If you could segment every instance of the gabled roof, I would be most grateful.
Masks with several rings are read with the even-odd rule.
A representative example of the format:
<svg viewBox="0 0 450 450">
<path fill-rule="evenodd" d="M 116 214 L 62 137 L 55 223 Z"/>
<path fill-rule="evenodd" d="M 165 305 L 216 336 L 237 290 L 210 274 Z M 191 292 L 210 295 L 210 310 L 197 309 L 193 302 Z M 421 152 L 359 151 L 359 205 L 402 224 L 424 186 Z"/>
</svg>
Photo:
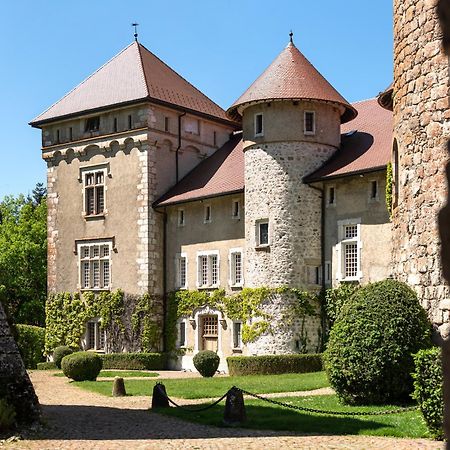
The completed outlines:
<svg viewBox="0 0 450 450">
<path fill-rule="evenodd" d="M 305 100 L 315 100 L 331 102 L 344 106 L 345 110 L 341 117 L 342 123 L 352 120 L 358 114 L 355 110 L 316 69 L 295 46 L 292 41 L 287 46 L 276 58 L 271 64 L 241 96 L 234 103 L 226 112 L 235 119 L 240 116 L 239 107 L 254 102 L 282 99 Z"/>
<path fill-rule="evenodd" d="M 177 184 L 153 204 L 155 206 L 163 206 L 211 197 L 212 197 L 244 191 L 244 158 L 242 136 L 242 131 L 234 135 L 229 141 L 212 155 L 204 160 L 189 173 Z"/>
<path fill-rule="evenodd" d="M 47 110 L 31 121 L 31 125 L 38 126 L 44 123 L 113 106 L 130 104 L 148 100 L 179 107 L 187 110 L 230 122 L 224 110 L 173 70 L 141 44 L 137 42 L 133 42 Z"/>
<path fill-rule="evenodd" d="M 304 178 L 305 183 L 330 179 L 349 175 L 384 169 L 390 160 L 393 136 L 393 117 L 392 112 L 382 108 L 378 103 L 376 98 L 368 100 L 359 102 L 353 104 L 358 112 L 358 117 L 349 124 L 345 124 L 342 128 L 342 139 L 341 146 L 325 164 L 316 171 Z"/>
</svg>

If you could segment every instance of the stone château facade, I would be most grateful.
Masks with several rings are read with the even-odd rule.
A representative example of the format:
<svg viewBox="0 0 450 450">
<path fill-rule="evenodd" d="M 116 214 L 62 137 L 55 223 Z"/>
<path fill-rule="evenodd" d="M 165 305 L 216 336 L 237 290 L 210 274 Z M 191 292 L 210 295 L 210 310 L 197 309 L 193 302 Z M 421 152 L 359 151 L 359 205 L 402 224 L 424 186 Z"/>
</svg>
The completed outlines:
<svg viewBox="0 0 450 450">
<path fill-rule="evenodd" d="M 149 294 L 159 299 L 152 313 L 162 324 L 168 317 L 168 296 L 172 291 L 197 290 L 212 294 L 221 288 L 230 296 L 247 288 L 275 288 L 262 303 L 260 314 L 245 321 L 230 318 L 222 308 L 206 303 L 177 319 L 177 346 L 182 351 L 173 367 L 192 368 L 192 355 L 205 348 L 219 352 L 224 370 L 226 355 L 288 353 L 319 350 L 322 331 L 318 304 L 312 305 L 317 314 L 304 319 L 286 319 L 296 299 L 292 288 L 314 293 L 343 282 L 369 283 L 393 276 L 414 286 L 437 328 L 446 336 L 450 300 L 441 276 L 435 215 L 446 194 L 442 171 L 446 141 L 448 62 L 440 53 L 438 28 L 432 4 L 424 0 L 395 1 L 395 83 L 377 98 L 349 104 L 297 49 L 292 41 L 226 113 L 138 42 L 134 42 L 30 124 L 43 130 L 42 149 L 48 168 L 48 190 L 49 292 L 99 292 L 120 289 L 131 295 Z M 87 349 L 109 351 L 97 318 L 90 318 L 80 344 Z M 385 202 L 386 166 L 392 158 L 394 171 L 394 201 L 391 218 Z M 256 324 L 263 316 L 270 317 L 269 327 L 247 343 L 242 340 L 243 327 Z M 165 350 L 163 340 L 153 350 Z"/>
</svg>

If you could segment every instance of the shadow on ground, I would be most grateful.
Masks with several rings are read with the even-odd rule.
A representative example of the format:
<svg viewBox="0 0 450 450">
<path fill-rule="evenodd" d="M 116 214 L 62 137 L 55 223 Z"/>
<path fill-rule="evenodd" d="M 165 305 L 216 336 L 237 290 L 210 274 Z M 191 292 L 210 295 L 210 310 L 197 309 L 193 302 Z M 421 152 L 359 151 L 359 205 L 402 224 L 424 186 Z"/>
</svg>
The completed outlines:
<svg viewBox="0 0 450 450">
<path fill-rule="evenodd" d="M 247 412 L 249 417 L 259 417 L 263 425 L 267 426 L 268 430 L 254 430 L 238 428 L 214 427 L 194 423 L 146 410 L 126 409 L 107 407 L 76 405 L 43 405 L 44 417 L 47 424 L 45 431 L 32 439 L 69 440 L 129 440 L 152 439 L 192 439 L 228 437 L 280 436 L 280 431 L 270 431 L 270 422 L 264 424 L 264 417 L 269 414 L 265 407 L 248 407 Z M 387 425 L 373 421 L 351 418 L 323 417 L 300 414 L 296 412 L 286 411 L 286 428 L 291 429 L 292 422 L 306 419 L 308 424 L 303 431 L 298 431 L 294 434 L 356 434 L 361 429 L 378 429 Z M 212 420 L 211 425 L 220 425 L 223 409 L 219 407 L 206 412 Z M 291 431 L 281 431 L 283 435 L 293 435 Z M 190 414 L 200 414 L 187 412 L 186 420 Z"/>
</svg>

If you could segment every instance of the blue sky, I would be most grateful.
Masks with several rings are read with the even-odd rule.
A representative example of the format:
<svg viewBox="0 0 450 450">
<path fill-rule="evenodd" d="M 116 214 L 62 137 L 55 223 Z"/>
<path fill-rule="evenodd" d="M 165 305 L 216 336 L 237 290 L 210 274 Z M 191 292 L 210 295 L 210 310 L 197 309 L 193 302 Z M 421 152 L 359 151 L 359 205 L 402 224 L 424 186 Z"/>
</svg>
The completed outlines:
<svg viewBox="0 0 450 450">
<path fill-rule="evenodd" d="M 148 0 L 88 0 L 67 1 L 55 0 L 18 0 L 3 3 L 0 18 L 0 97 L 2 104 L 0 111 L 0 199 L 7 194 L 30 193 L 37 181 L 45 181 L 46 167 L 40 156 L 40 131 L 29 126 L 28 122 L 62 96 L 132 41 L 133 31 L 130 25 L 134 20 L 139 23 L 139 41 L 225 109 L 238 97 L 270 63 L 289 41 L 288 32 L 293 29 L 295 44 L 340 93 L 351 102 L 374 97 L 392 81 L 392 0 L 316 0 L 309 2 L 302 0 L 277 1 L 259 0 L 200 0 L 190 1 L 174 0 L 167 2 Z"/>
</svg>

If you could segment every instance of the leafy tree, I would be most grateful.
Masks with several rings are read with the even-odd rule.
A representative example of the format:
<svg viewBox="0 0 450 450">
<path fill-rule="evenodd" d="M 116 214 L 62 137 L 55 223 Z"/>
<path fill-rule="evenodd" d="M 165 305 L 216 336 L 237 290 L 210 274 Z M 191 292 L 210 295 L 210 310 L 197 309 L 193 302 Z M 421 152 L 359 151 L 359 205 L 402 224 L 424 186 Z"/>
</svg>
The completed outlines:
<svg viewBox="0 0 450 450">
<path fill-rule="evenodd" d="M 0 299 L 8 313 L 15 323 L 22 323 L 43 326 L 45 322 L 45 303 L 46 295 L 47 259 L 46 219 L 47 213 L 46 199 L 42 184 L 38 184 L 33 192 L 33 198 L 29 199 L 22 195 L 5 197 L 0 203 Z"/>
</svg>

